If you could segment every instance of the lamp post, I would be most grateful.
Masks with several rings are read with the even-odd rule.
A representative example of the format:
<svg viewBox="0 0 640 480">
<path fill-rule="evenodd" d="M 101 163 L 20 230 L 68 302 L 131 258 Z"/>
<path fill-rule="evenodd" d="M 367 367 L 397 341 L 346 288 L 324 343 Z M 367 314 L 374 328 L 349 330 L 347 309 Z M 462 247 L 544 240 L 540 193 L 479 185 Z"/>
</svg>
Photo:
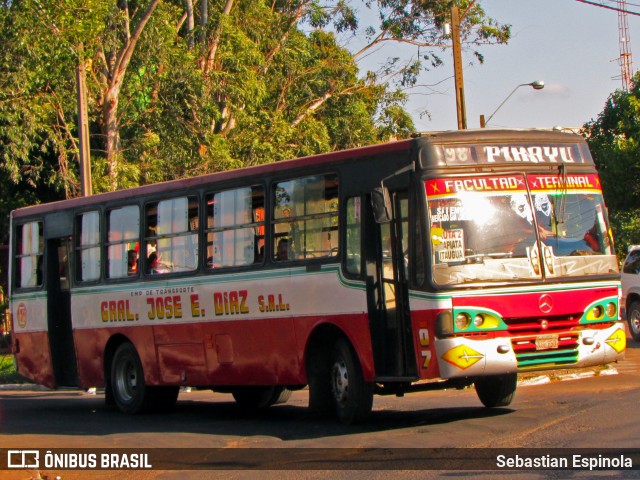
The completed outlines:
<svg viewBox="0 0 640 480">
<path fill-rule="evenodd" d="M 498 111 L 515 92 L 519 88 L 525 86 L 531 86 L 535 90 L 540 90 L 544 88 L 544 81 L 540 80 L 537 80 L 530 83 L 522 84 L 516 86 L 489 117 L 485 122 L 484 115 L 480 115 L 480 127 L 485 128 L 486 126 Z"/>
</svg>

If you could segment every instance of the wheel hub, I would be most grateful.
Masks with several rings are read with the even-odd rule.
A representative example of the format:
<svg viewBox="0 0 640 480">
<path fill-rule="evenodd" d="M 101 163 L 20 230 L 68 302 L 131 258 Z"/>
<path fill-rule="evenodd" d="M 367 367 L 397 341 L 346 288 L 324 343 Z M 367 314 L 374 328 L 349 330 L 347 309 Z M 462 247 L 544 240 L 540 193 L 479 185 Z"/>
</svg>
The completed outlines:
<svg viewBox="0 0 640 480">
<path fill-rule="evenodd" d="M 122 362 L 119 366 L 116 378 L 116 387 L 118 390 L 122 399 L 129 402 L 133 397 L 137 384 L 137 374 L 134 365 L 130 362 Z"/>
<path fill-rule="evenodd" d="M 344 404 L 348 398 L 349 384 L 348 373 L 346 365 L 344 361 L 338 361 L 333 365 L 332 380 L 332 388 L 334 396 L 338 404 Z"/>
</svg>

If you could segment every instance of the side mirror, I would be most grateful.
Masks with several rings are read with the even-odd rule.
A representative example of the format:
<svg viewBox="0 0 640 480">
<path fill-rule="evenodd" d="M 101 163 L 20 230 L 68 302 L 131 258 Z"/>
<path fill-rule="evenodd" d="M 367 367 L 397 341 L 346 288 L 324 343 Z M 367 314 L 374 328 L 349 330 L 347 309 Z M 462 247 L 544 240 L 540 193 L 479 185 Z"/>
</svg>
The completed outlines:
<svg viewBox="0 0 640 480">
<path fill-rule="evenodd" d="M 378 223 L 389 223 L 392 218 L 392 208 L 391 201 L 388 189 L 384 187 L 380 187 L 372 190 L 371 197 L 372 207 L 375 220 Z"/>
</svg>

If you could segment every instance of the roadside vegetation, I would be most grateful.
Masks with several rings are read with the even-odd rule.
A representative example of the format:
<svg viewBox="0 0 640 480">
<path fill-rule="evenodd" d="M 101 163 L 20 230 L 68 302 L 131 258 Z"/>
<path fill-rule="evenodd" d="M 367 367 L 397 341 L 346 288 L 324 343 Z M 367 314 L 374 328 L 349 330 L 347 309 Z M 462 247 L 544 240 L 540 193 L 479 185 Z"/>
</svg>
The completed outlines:
<svg viewBox="0 0 640 480">
<path fill-rule="evenodd" d="M 610 95 L 597 119 L 586 124 L 583 133 L 587 140 L 599 171 L 617 250 L 618 256 L 622 262 L 629 246 L 640 244 L 640 76 L 640 72 L 635 75 L 633 88 L 629 92 L 620 90 Z"/>
<path fill-rule="evenodd" d="M 26 379 L 18 374 L 15 369 L 13 361 L 13 356 L 10 354 L 0 354 L 0 384 L 8 384 L 27 383 Z"/>
<path fill-rule="evenodd" d="M 420 99 L 432 93 L 433 74 L 450 56 L 451 40 L 443 25 L 451 20 L 451 6 L 459 7 L 464 48 L 481 64 L 486 45 L 507 43 L 511 28 L 487 16 L 478 0 L 437 1 L 381 0 L 362 2 L 358 0 L 151 0 L 131 1 L 99 0 L 61 0 L 57 2 L 0 0 L 0 182 L 5 190 L 0 202 L 0 219 L 16 208 L 80 195 L 76 76 L 82 66 L 86 79 L 93 194 L 113 190 L 409 137 L 416 130 L 407 108 L 410 93 Z M 360 68 L 364 60 L 374 50 L 381 61 L 370 69 Z M 0 244 L 7 244 L 7 222 L 0 222 Z M 393 45 L 411 45 L 405 58 Z M 389 59 L 378 51 L 387 44 Z"/>
</svg>

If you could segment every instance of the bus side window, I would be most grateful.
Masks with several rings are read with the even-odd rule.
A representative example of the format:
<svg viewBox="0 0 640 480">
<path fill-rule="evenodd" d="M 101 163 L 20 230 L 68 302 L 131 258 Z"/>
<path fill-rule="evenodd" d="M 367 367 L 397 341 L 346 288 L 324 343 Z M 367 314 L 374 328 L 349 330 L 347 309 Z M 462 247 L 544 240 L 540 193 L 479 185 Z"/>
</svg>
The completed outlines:
<svg viewBox="0 0 640 480">
<path fill-rule="evenodd" d="M 146 236 L 147 252 L 145 266 L 145 272 L 151 274 L 163 274 L 183 272 L 196 270 L 198 265 L 198 233 L 197 229 L 198 207 L 198 199 L 194 196 L 180 197 L 151 203 L 146 206 Z"/>
<path fill-rule="evenodd" d="M 287 261 L 294 260 L 334 257 L 338 256 L 338 243 L 339 239 L 338 228 L 338 177 L 335 173 L 298 178 L 274 184 L 273 189 L 274 202 L 273 206 L 271 232 L 272 238 L 272 260 L 277 261 L 284 261 L 284 239 L 287 240 Z"/>
<path fill-rule="evenodd" d="M 351 274 L 356 275 L 360 275 L 361 271 L 362 249 L 361 213 L 361 197 L 353 197 L 347 199 L 346 204 L 346 271 Z"/>
<path fill-rule="evenodd" d="M 138 275 L 139 251 L 139 234 L 140 214 L 137 206 L 125 206 L 125 207 L 114 209 L 107 212 L 107 278 L 121 278 L 134 277 Z"/>
<path fill-rule="evenodd" d="M 97 210 L 80 214 L 76 219 L 76 278 L 80 281 L 92 281 L 100 279 L 101 263 L 100 230 L 100 214 Z"/>
<path fill-rule="evenodd" d="M 262 262 L 264 251 L 264 188 L 260 186 L 251 186 L 209 194 L 206 198 L 207 218 L 207 249 L 206 253 L 207 259 L 206 265 L 209 269 L 244 266 Z"/>
<path fill-rule="evenodd" d="M 29 288 L 41 286 L 43 279 L 43 247 L 44 243 L 43 238 L 42 222 L 30 222 L 17 227 L 16 232 L 17 243 L 16 268 L 16 288 Z"/>
</svg>

